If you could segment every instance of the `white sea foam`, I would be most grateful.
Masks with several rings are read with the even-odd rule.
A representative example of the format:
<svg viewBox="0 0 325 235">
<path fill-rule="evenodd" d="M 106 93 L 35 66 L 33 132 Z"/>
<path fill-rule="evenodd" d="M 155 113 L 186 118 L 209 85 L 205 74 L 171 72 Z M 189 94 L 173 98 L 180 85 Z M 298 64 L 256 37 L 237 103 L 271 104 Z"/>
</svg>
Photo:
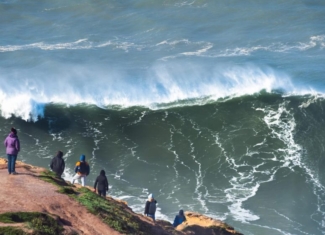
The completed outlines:
<svg viewBox="0 0 325 235">
<path fill-rule="evenodd" d="M 187 39 L 170 41 L 165 40 L 155 45 L 158 46 L 167 45 L 173 47 L 177 45 L 184 44 L 190 46 L 194 46 L 199 47 L 192 51 L 187 51 L 188 49 L 186 46 L 183 51 L 176 54 L 169 55 L 162 58 L 160 60 L 166 61 L 180 57 L 185 56 L 190 56 L 213 57 L 225 57 L 244 56 L 248 56 L 255 52 L 260 51 L 267 51 L 272 52 L 285 53 L 293 51 L 305 51 L 314 48 L 318 47 L 322 49 L 325 47 L 325 35 L 318 35 L 316 36 L 311 36 L 307 42 L 294 42 L 290 43 L 280 42 L 274 42 L 270 44 L 264 45 L 256 45 L 249 47 L 237 47 L 224 49 L 219 51 L 213 50 L 214 44 L 210 42 L 198 41 L 200 42 L 194 42 Z"/>
<path fill-rule="evenodd" d="M 185 1 L 183 2 L 177 3 L 174 5 L 180 7 L 185 6 L 190 6 L 194 4 L 196 2 L 194 1 Z"/>
<path fill-rule="evenodd" d="M 198 56 L 206 52 L 213 47 L 213 44 L 209 43 L 207 43 L 209 44 L 205 46 L 205 47 L 193 52 L 186 52 L 180 53 L 181 55 L 194 56 L 192 55 Z"/>
<path fill-rule="evenodd" d="M 186 45 L 193 43 L 191 42 L 187 39 L 182 39 L 180 40 L 176 40 L 172 41 L 168 40 L 165 40 L 156 44 L 156 46 L 165 45 L 175 46 L 179 44 L 188 44 Z"/>
<path fill-rule="evenodd" d="M 264 118 L 265 122 L 272 131 L 272 135 L 276 136 L 277 138 L 281 140 L 286 144 L 287 148 L 283 150 L 285 158 L 282 161 L 284 167 L 294 168 L 293 167 L 301 164 L 301 146 L 295 143 L 294 138 L 294 132 L 296 124 L 293 115 L 286 108 L 286 103 L 280 104 L 278 110 L 267 110 L 267 114 Z"/>
<path fill-rule="evenodd" d="M 259 45 L 251 47 L 243 47 L 229 48 L 217 53 L 211 56 L 217 57 L 238 56 L 245 56 L 250 55 L 254 52 L 259 51 L 284 52 L 287 52 L 296 50 L 301 51 L 310 50 L 308 49 L 314 48 L 318 46 L 323 49 L 325 45 L 325 35 L 318 35 L 316 36 L 311 36 L 308 42 L 298 42 L 289 44 L 289 43 L 276 42 L 269 45 Z"/>
<path fill-rule="evenodd" d="M 236 66 L 218 67 L 208 71 L 201 67 L 189 64 L 167 64 L 158 64 L 149 69 L 145 78 L 130 80 L 117 70 L 111 69 L 109 72 L 102 68 L 96 67 L 87 68 L 58 64 L 52 66 L 61 68 L 52 74 L 47 71 L 22 70 L 12 73 L 5 70 L 0 71 L 0 80 L 5 81 L 0 88 L 0 100 L 1 116 L 8 118 L 14 115 L 23 119 L 36 121 L 39 117 L 43 117 L 46 104 L 57 103 L 66 105 L 89 104 L 104 108 L 117 105 L 121 107 L 140 106 L 146 106 L 152 109 L 165 108 L 171 106 L 186 105 L 186 102 L 177 102 L 181 100 L 190 100 L 187 105 L 201 104 L 222 98 L 254 94 L 264 90 L 271 93 L 273 89 L 283 89 L 293 93 L 295 89 L 288 76 L 280 72 L 275 71 L 269 68 L 261 68 L 251 65 L 240 67 Z M 209 96 L 208 100 L 201 99 Z"/>
<path fill-rule="evenodd" d="M 76 41 L 63 43 L 51 44 L 41 42 L 23 45 L 12 45 L 0 46 L 0 52 L 6 52 L 22 50 L 34 49 L 49 50 L 58 50 L 67 49 L 71 50 L 82 49 L 88 49 L 92 47 L 91 43 L 86 39 L 81 39 Z"/>
<path fill-rule="evenodd" d="M 148 195 L 148 189 L 143 189 L 142 194 L 140 197 L 136 196 L 137 197 L 130 195 L 125 195 L 125 192 L 120 191 L 115 194 L 117 195 L 112 195 L 113 198 L 116 198 L 128 202 L 128 206 L 135 212 L 141 214 L 143 214 L 145 205 L 147 199 L 146 199 Z M 159 200 L 156 201 L 158 201 L 155 216 L 156 219 L 164 220 L 169 221 L 171 222 L 168 216 L 164 214 L 161 212 L 161 208 L 159 205 Z"/>
<path fill-rule="evenodd" d="M 293 51 L 305 51 L 314 48 L 318 47 L 322 49 L 325 47 L 325 35 L 319 35 L 315 36 L 311 36 L 307 42 L 294 42 L 290 43 L 280 42 L 274 42 L 270 44 L 266 45 L 257 45 L 250 47 L 241 47 L 229 48 L 219 51 L 211 50 L 214 46 L 214 44 L 210 42 L 198 41 L 200 42 L 191 41 L 187 39 L 170 41 L 166 40 L 156 44 L 156 46 L 167 45 L 173 47 L 178 46 L 178 47 L 182 44 L 199 47 L 192 51 L 186 51 L 188 48 L 186 47 L 182 50 L 186 50 L 185 51 L 174 54 L 163 57 L 161 60 L 165 61 L 183 56 L 190 56 L 213 57 L 223 57 L 244 56 L 248 56 L 255 52 L 260 51 L 267 51 L 272 52 L 285 53 Z"/>
<path fill-rule="evenodd" d="M 167 149 L 175 155 L 175 160 L 173 166 L 177 179 L 179 176 L 179 174 L 177 170 L 177 164 L 180 164 L 187 168 L 190 172 L 194 174 L 194 179 L 196 179 L 196 183 L 195 188 L 193 195 L 193 199 L 194 198 L 199 202 L 201 209 L 205 211 L 207 214 L 209 210 L 206 204 L 206 202 L 205 198 L 208 194 L 208 189 L 204 186 L 203 181 L 202 166 L 200 162 L 196 159 L 194 144 L 180 131 L 179 130 L 175 130 L 173 125 L 173 128 L 170 129 L 171 134 L 170 141 L 170 147 Z M 180 161 L 180 158 L 177 152 L 173 150 L 173 136 L 177 131 L 177 135 L 182 135 L 184 139 L 187 139 L 189 146 L 191 150 L 189 153 L 193 161 L 196 165 L 198 167 L 191 167 L 186 164 L 182 161 Z M 198 132 L 198 136 L 199 135 L 201 131 L 197 126 L 194 121 L 190 120 L 193 129 Z M 171 196 L 174 192 L 173 190 L 168 196 L 168 198 L 172 198 Z M 180 187 L 175 190 L 179 191 Z"/>
<path fill-rule="evenodd" d="M 180 40 L 176 40 L 172 41 L 168 40 L 165 40 L 156 44 L 155 46 L 169 46 L 169 49 L 173 49 L 173 48 L 177 47 L 180 52 L 176 54 L 173 54 L 160 58 L 161 61 L 168 61 L 168 60 L 180 57 L 189 56 L 207 56 L 206 54 L 209 50 L 213 48 L 214 44 L 210 42 L 200 41 L 191 41 L 187 39 L 184 39 Z M 182 46 L 184 47 L 182 50 Z"/>
<path fill-rule="evenodd" d="M 228 207 L 232 216 L 233 216 L 235 220 L 246 222 L 249 221 L 253 221 L 259 219 L 259 217 L 247 209 L 242 208 L 242 203 L 251 197 L 255 195 L 258 189 L 260 183 L 256 182 L 251 185 L 247 184 L 242 184 L 240 181 L 244 175 L 242 173 L 241 177 L 234 177 L 229 180 L 231 187 L 224 190 L 227 203 L 228 202 L 231 203 Z M 219 137 L 216 133 L 215 138 L 215 142 L 221 150 L 222 155 L 224 155 L 230 167 L 236 171 L 239 166 L 234 159 L 229 156 L 228 155 L 219 140 Z M 251 178 L 251 176 L 246 175 L 246 176 Z"/>
<path fill-rule="evenodd" d="M 255 110 L 265 112 L 264 120 L 270 130 L 272 135 L 277 139 L 281 140 L 284 144 L 284 148 L 276 150 L 273 154 L 278 156 L 273 159 L 264 159 L 264 161 L 255 165 L 248 165 L 240 160 L 243 157 L 234 157 L 229 155 L 222 146 L 217 134 L 215 136 L 215 141 L 221 150 L 222 155 L 226 158 L 230 168 L 236 172 L 229 181 L 230 187 L 224 190 L 226 199 L 230 204 L 228 207 L 230 211 L 230 215 L 236 220 L 244 222 L 254 221 L 259 219 L 259 215 L 257 215 L 248 209 L 243 207 L 244 202 L 256 195 L 261 184 L 265 184 L 274 180 L 275 175 L 279 169 L 284 168 L 294 169 L 294 167 L 298 166 L 305 170 L 305 171 L 316 188 L 323 190 L 323 188 L 315 175 L 301 160 L 301 146 L 295 143 L 294 139 L 295 123 L 294 115 L 290 111 L 286 109 L 287 103 L 285 102 L 280 104 L 277 109 L 270 108 L 266 109 L 257 109 Z M 251 157 L 259 153 L 253 149 L 248 149 L 244 157 Z M 267 170 L 258 170 L 264 165 L 268 164 L 268 161 L 272 161 L 272 168 L 268 168 Z M 318 205 L 321 205 L 321 196 L 315 192 L 319 199 Z M 258 143 L 252 147 L 254 148 L 259 147 L 262 143 Z M 322 214 L 321 206 L 318 206 L 318 212 Z M 257 175 L 263 174 L 263 178 L 254 176 Z M 243 166 L 245 170 L 241 170 Z"/>
<path fill-rule="evenodd" d="M 294 132 L 296 126 L 294 116 L 286 108 L 286 104 L 284 103 L 280 104 L 278 110 L 262 110 L 267 114 L 264 118 L 265 122 L 272 131 L 272 134 L 277 138 L 283 141 L 287 147 L 286 149 L 279 149 L 280 152 L 284 153 L 284 158 L 280 159 L 281 165 L 278 169 L 281 168 L 289 168 L 293 170 L 294 167 L 297 166 L 304 170 L 307 176 L 307 181 L 311 182 L 313 186 L 313 192 L 317 199 L 317 211 L 310 217 L 320 226 L 324 228 L 323 220 L 315 219 L 313 217 L 315 214 L 319 215 L 319 218 L 324 218 L 325 212 L 323 208 L 324 204 L 323 204 L 325 192 L 325 188 L 320 181 L 317 172 L 313 171 L 303 159 L 301 153 L 302 147 L 294 142 Z M 300 108 L 305 108 L 305 105 L 300 105 Z"/>
<path fill-rule="evenodd" d="M 174 49 L 177 47 L 180 52 L 163 57 L 161 60 L 167 60 L 183 56 L 193 56 L 216 57 L 247 56 L 257 51 L 266 51 L 284 53 L 292 51 L 303 51 L 318 47 L 322 49 L 325 47 L 325 35 L 310 36 L 309 41 L 303 42 L 294 42 L 290 43 L 282 42 L 276 42 L 266 45 L 256 45 L 249 47 L 239 47 L 229 48 L 218 51 L 209 50 L 215 46 L 212 42 L 202 41 L 190 41 L 189 39 L 169 40 L 167 39 L 152 45 L 137 43 L 123 39 L 117 38 L 99 42 L 93 41 L 86 38 L 79 39 L 75 41 L 69 42 L 50 43 L 40 42 L 18 45 L 4 45 L 0 46 L 0 53 L 34 49 L 47 50 L 87 50 L 96 48 L 111 47 L 114 49 L 121 49 L 128 53 L 130 49 L 141 50 L 145 48 L 151 48 L 155 47 L 168 46 L 169 49 Z M 180 4 L 191 5 L 195 2 L 186 3 L 186 1 Z M 152 28 L 143 32 L 146 33 L 152 31 Z M 192 51 L 188 51 L 190 47 Z"/>
<path fill-rule="evenodd" d="M 62 175 L 62 178 L 66 180 L 67 181 L 71 182 L 73 177 L 73 176 L 76 174 L 72 172 L 74 171 L 70 171 L 72 170 L 66 168 Z"/>
<path fill-rule="evenodd" d="M 0 52 L 12 52 L 16 51 L 36 49 L 45 50 L 84 50 L 96 48 L 111 47 L 114 49 L 119 49 L 123 50 L 127 53 L 131 48 L 133 49 L 140 50 L 146 47 L 145 45 L 138 45 L 134 43 L 126 41 L 120 41 L 119 39 L 104 41 L 106 42 L 93 42 L 86 38 L 82 39 L 71 42 L 65 42 L 57 43 L 49 44 L 51 43 L 38 42 L 29 44 L 19 45 L 8 45 L 0 46 Z"/>
<path fill-rule="evenodd" d="M 271 231 L 275 231 L 279 234 L 288 235 L 296 235 L 288 232 L 283 231 L 280 229 L 268 226 L 265 226 L 251 223 L 251 225 L 258 227 L 264 228 Z M 307 235 L 310 233 L 303 233 Z"/>
</svg>

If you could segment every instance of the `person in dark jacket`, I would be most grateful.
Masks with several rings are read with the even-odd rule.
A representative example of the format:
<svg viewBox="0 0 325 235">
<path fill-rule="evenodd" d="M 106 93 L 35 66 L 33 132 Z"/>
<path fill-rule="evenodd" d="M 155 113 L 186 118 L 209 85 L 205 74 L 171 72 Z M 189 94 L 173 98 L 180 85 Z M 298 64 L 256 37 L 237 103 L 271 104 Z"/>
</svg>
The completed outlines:
<svg viewBox="0 0 325 235">
<path fill-rule="evenodd" d="M 55 172 L 57 177 L 61 178 L 62 175 L 64 171 L 65 167 L 65 162 L 63 158 L 63 153 L 62 151 L 58 151 L 56 155 L 51 161 L 50 166 L 51 170 Z"/>
<path fill-rule="evenodd" d="M 9 174 L 11 174 L 16 175 L 15 166 L 18 153 L 20 150 L 20 142 L 17 135 L 17 131 L 16 129 L 12 127 L 11 130 L 11 131 L 4 141 L 4 145 L 6 148 L 6 152 L 8 160 L 8 170 Z"/>
<path fill-rule="evenodd" d="M 106 197 L 106 191 L 108 191 L 109 187 L 108 181 L 104 170 L 102 170 L 101 169 L 100 174 L 96 179 L 94 186 L 94 190 L 96 193 L 96 188 L 98 193 L 101 196 Z"/>
<path fill-rule="evenodd" d="M 177 226 L 185 221 L 186 221 L 186 216 L 185 218 L 184 211 L 182 210 L 180 210 L 178 215 L 176 215 L 174 220 L 173 227 L 177 227 Z"/>
<path fill-rule="evenodd" d="M 156 207 L 157 201 L 154 199 L 153 194 L 151 194 L 148 196 L 148 200 L 146 201 L 144 213 L 146 216 L 151 217 L 155 222 L 155 217 Z"/>
<path fill-rule="evenodd" d="M 90 168 L 88 163 L 84 160 L 86 159 L 85 155 L 82 154 L 80 157 L 80 162 L 79 160 L 76 164 L 75 171 L 76 175 L 74 176 L 72 180 L 72 184 L 74 184 L 74 181 L 80 179 L 81 179 L 81 182 L 82 186 L 85 186 L 86 180 L 86 176 L 88 176 L 90 172 Z"/>
</svg>

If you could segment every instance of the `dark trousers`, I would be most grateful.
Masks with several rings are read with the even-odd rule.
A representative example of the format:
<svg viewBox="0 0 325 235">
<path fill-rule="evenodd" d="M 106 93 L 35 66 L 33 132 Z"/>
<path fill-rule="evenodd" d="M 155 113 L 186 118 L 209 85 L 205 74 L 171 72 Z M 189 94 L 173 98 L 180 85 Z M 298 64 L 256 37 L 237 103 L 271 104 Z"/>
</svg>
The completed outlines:
<svg viewBox="0 0 325 235">
<path fill-rule="evenodd" d="M 15 172 L 15 167 L 17 156 L 18 155 L 7 154 L 8 162 L 8 171 L 10 175 L 12 173 Z"/>
<path fill-rule="evenodd" d="M 62 178 L 62 173 L 60 172 L 55 172 L 55 176 L 58 178 Z"/>
<path fill-rule="evenodd" d="M 147 216 L 152 218 L 154 222 L 155 220 L 155 214 L 147 214 Z"/>
<path fill-rule="evenodd" d="M 101 196 L 106 197 L 106 190 L 98 190 L 98 194 Z"/>
</svg>

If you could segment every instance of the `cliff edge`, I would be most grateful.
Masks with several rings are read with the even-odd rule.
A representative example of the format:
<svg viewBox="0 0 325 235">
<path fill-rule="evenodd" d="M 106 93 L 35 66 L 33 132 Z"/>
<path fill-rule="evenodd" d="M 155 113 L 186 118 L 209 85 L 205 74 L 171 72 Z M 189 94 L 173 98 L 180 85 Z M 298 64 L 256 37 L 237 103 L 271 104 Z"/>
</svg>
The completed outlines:
<svg viewBox="0 0 325 235">
<path fill-rule="evenodd" d="M 56 178 L 53 173 L 43 168 L 30 165 L 17 161 L 16 166 L 18 175 L 9 175 L 7 169 L 7 160 L 0 157 L 0 234 L 13 235 L 27 234 L 42 235 L 51 234 L 56 235 L 60 234 L 67 235 L 83 234 L 98 235 L 118 235 L 123 234 L 146 235 L 187 235 L 191 234 L 206 235 L 242 235 L 227 224 L 194 212 L 185 212 L 187 221 L 174 229 L 169 221 L 157 220 L 155 224 L 150 218 L 133 212 L 124 202 L 116 200 L 110 197 L 103 198 L 98 196 L 87 187 L 81 187 L 76 185 L 72 185 L 64 180 Z"/>
</svg>

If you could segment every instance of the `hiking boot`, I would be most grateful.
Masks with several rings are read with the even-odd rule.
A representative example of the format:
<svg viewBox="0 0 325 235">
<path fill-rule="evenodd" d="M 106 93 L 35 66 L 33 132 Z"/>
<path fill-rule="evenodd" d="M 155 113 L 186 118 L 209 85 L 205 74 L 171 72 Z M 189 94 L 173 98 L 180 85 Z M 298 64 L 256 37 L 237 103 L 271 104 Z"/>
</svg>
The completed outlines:
<svg viewBox="0 0 325 235">
<path fill-rule="evenodd" d="M 16 172 L 12 172 L 13 175 L 17 175 L 19 173 Z"/>
</svg>

